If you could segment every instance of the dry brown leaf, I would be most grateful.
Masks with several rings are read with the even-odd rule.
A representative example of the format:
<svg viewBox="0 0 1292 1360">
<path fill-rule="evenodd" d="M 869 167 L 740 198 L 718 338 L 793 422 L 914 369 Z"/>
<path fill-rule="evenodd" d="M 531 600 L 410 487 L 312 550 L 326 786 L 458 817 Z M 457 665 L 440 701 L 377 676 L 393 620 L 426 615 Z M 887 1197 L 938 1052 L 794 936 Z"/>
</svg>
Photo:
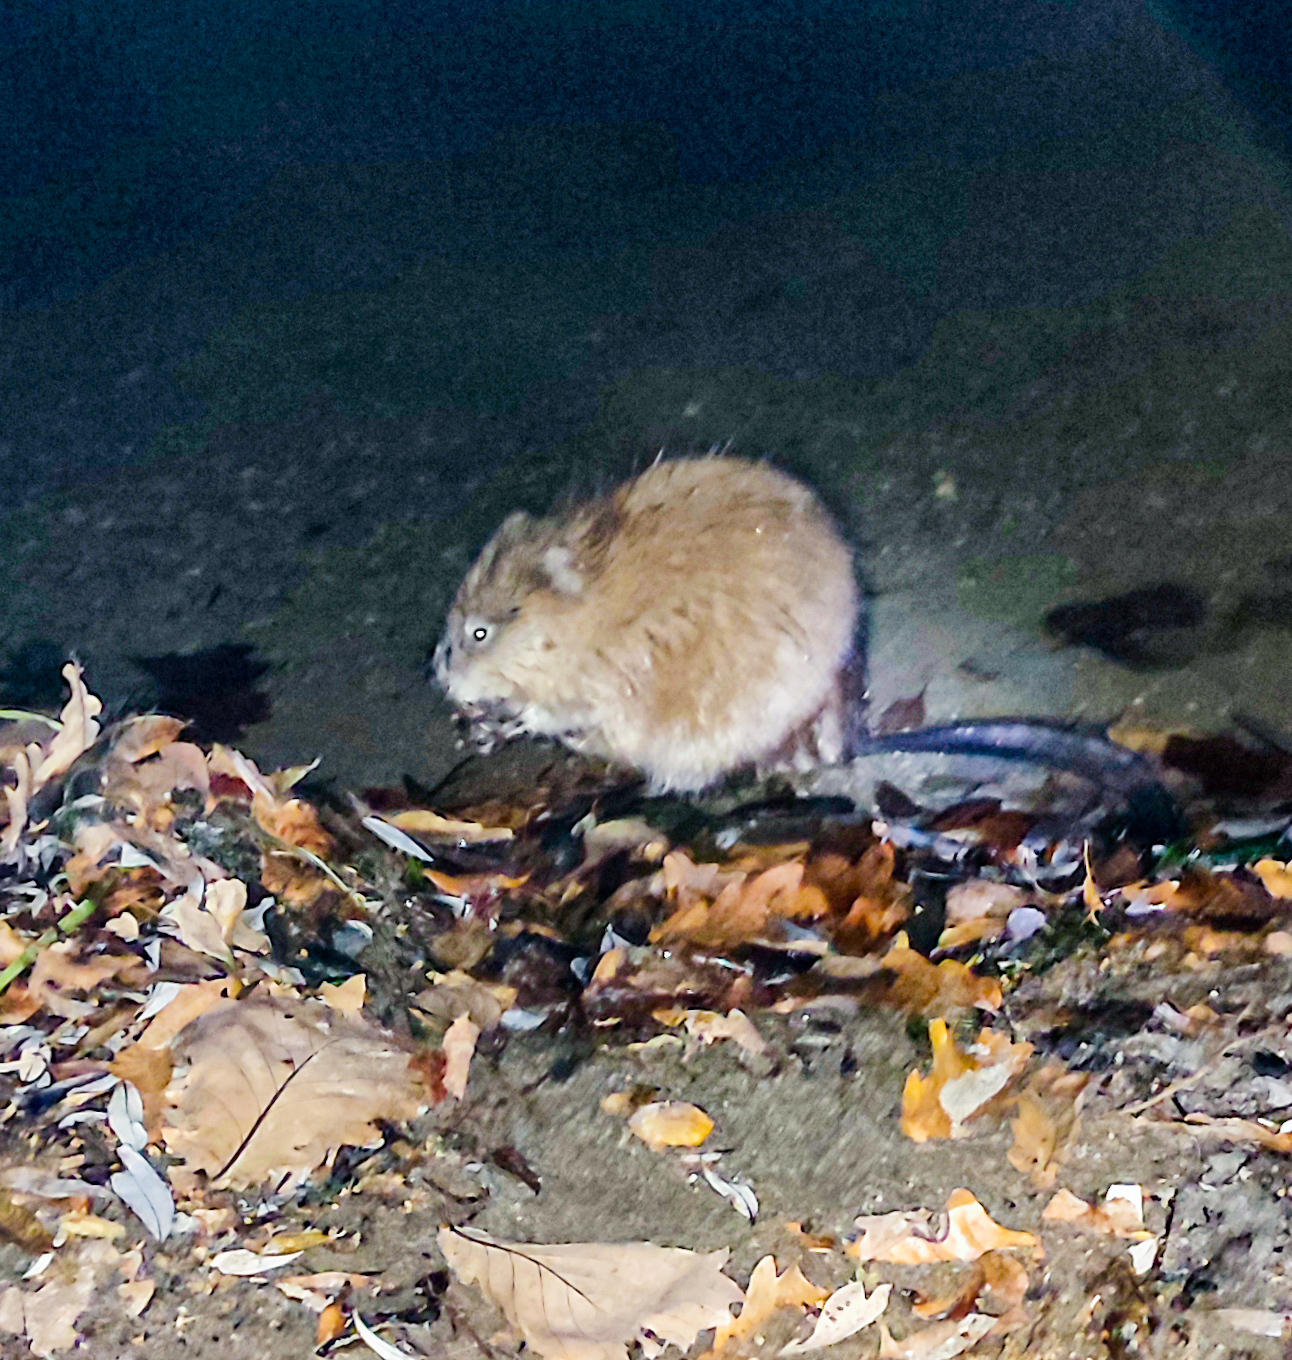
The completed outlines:
<svg viewBox="0 0 1292 1360">
<path fill-rule="evenodd" d="M 731 1308 L 745 1298 L 742 1290 L 721 1271 L 728 1254 L 726 1250 L 705 1254 L 647 1243 L 530 1245 L 503 1241 L 477 1233 L 441 1228 L 438 1241 L 449 1266 L 464 1283 L 476 1283 L 500 1309 L 530 1347 L 548 1360 L 626 1360 L 628 1343 L 643 1336 L 689 1349 L 699 1331 L 728 1322 Z"/>
<path fill-rule="evenodd" d="M 916 1013 L 932 1016 L 947 1016 L 974 1008 L 995 1012 L 999 1011 L 1004 996 L 998 979 L 977 976 L 966 966 L 954 960 L 944 960 L 936 965 L 910 947 L 905 931 L 894 937 L 892 945 L 882 958 L 883 970 L 893 977 L 882 997 L 886 1003 Z"/>
<path fill-rule="evenodd" d="M 345 1017 L 323 1003 L 254 996 L 246 1000 L 220 1004 L 188 1025 L 175 1041 L 176 1076 L 166 1093 L 168 1122 L 162 1132 L 169 1152 L 185 1159 L 190 1170 L 205 1171 L 213 1185 L 241 1188 L 260 1184 L 268 1178 L 311 1171 L 344 1144 L 366 1145 L 379 1136 L 375 1121 L 411 1119 L 427 1097 L 410 1068 L 408 1055 L 360 1020 Z"/>
<path fill-rule="evenodd" d="M 967 1189 L 956 1189 L 946 1203 L 946 1223 L 935 1226 L 928 1210 L 921 1210 L 862 1216 L 855 1221 L 862 1234 L 845 1248 L 858 1261 L 876 1260 L 909 1265 L 948 1261 L 973 1261 L 989 1250 L 1020 1249 L 1041 1253 L 1040 1241 L 1030 1233 L 1006 1229 L 992 1220 L 983 1207 Z"/>
<path fill-rule="evenodd" d="M 426 1014 L 450 1021 L 466 1013 L 482 1032 L 496 1028 L 501 1021 L 503 1014 L 516 1003 L 517 989 L 507 984 L 479 982 L 460 969 L 432 976 L 433 985 L 419 994 L 412 1003 Z"/>
<path fill-rule="evenodd" d="M 629 1129 L 655 1152 L 668 1147 L 693 1147 L 701 1145 L 713 1130 L 714 1122 L 711 1117 L 697 1106 L 684 1101 L 666 1101 L 643 1104 L 634 1111 L 628 1121 Z"/>
<path fill-rule="evenodd" d="M 1196 1112 L 1185 1116 L 1181 1122 L 1197 1132 L 1209 1134 L 1227 1142 L 1242 1143 L 1254 1143 L 1271 1151 L 1282 1153 L 1292 1152 L 1292 1132 L 1271 1128 L 1254 1120 L 1239 1118 L 1218 1118 Z"/>
<path fill-rule="evenodd" d="M 118 1262 L 120 1254 L 108 1242 L 90 1241 L 81 1246 L 73 1262 L 34 1292 L 23 1296 L 23 1310 L 29 1346 L 35 1355 L 42 1358 L 77 1345 L 76 1321 L 89 1305 L 95 1293 L 101 1275 Z"/>
<path fill-rule="evenodd" d="M 1256 862 L 1251 867 L 1271 896 L 1277 899 L 1292 899 L 1292 864 L 1267 858 Z"/>
<path fill-rule="evenodd" d="M 460 1100 L 464 1097 L 468 1081 L 471 1062 L 480 1030 L 467 1014 L 461 1014 L 454 1020 L 445 1034 L 442 1047 L 445 1059 L 445 1065 L 442 1082 L 445 1092 L 454 1099 Z"/>
<path fill-rule="evenodd" d="M 879 1353 L 881 1360 L 949 1360 L 974 1346 L 996 1326 L 996 1319 L 982 1314 L 971 1313 L 962 1318 L 939 1322 L 896 1341 L 881 1322 L 881 1341 Z"/>
<path fill-rule="evenodd" d="M 947 1296 L 922 1300 L 913 1305 L 912 1312 L 923 1319 L 961 1318 L 972 1312 L 990 1315 L 998 1319 L 997 1332 L 1009 1330 L 1026 1320 L 1021 1307 L 1030 1286 L 1028 1270 L 1015 1256 L 995 1250 L 985 1253 L 964 1271 L 954 1292 Z"/>
<path fill-rule="evenodd" d="M 149 1277 L 122 1283 L 117 1286 L 117 1292 L 127 1316 L 133 1318 L 140 1316 L 147 1307 L 156 1290 L 156 1281 Z"/>
<path fill-rule="evenodd" d="M 160 1132 L 165 1090 L 171 1079 L 173 1066 L 168 1048 L 152 1048 L 141 1041 L 122 1049 L 109 1065 L 109 1070 L 115 1075 L 131 1083 L 139 1090 L 143 1104 L 143 1122 L 151 1138 L 156 1138 Z"/>
<path fill-rule="evenodd" d="M 739 1315 L 720 1324 L 716 1331 L 713 1349 L 704 1359 L 721 1354 L 738 1343 L 751 1341 L 775 1313 L 787 1308 L 803 1309 L 824 1302 L 830 1292 L 811 1283 L 796 1265 L 778 1275 L 774 1256 L 766 1255 L 755 1265 L 745 1293 L 745 1299 Z"/>
<path fill-rule="evenodd" d="M 0 1335 L 21 1335 L 25 1330 L 23 1293 L 17 1286 L 11 1285 L 0 1290 Z"/>
<path fill-rule="evenodd" d="M 344 1310 L 337 1302 L 326 1304 L 320 1313 L 315 1338 L 316 1348 L 334 1340 L 345 1332 L 348 1326 L 348 1319 Z"/>
<path fill-rule="evenodd" d="M 1142 1197 L 1138 1194 L 1118 1193 L 1126 1187 L 1112 1187 L 1108 1193 L 1102 1206 L 1088 1203 L 1066 1189 L 1059 1189 L 1041 1214 L 1046 1221 L 1066 1223 L 1083 1231 L 1112 1235 L 1121 1238 L 1140 1241 L 1148 1239 L 1152 1235 L 1145 1230 L 1142 1208 Z"/>
<path fill-rule="evenodd" d="M 82 669 L 76 662 L 70 662 L 62 668 L 62 674 L 72 692 L 60 715 L 60 727 L 48 744 L 32 775 L 32 788 L 39 788 L 51 779 L 66 772 L 77 759 L 97 740 L 100 730 L 97 718 L 102 713 L 102 702 L 87 690 L 82 679 Z"/>
<path fill-rule="evenodd" d="M 1086 1074 L 1069 1072 L 1058 1063 L 1048 1063 L 1035 1073 L 1019 1096 L 1018 1113 L 1013 1122 L 1014 1142 L 1008 1154 L 1009 1163 L 1025 1175 L 1040 1189 L 1053 1189 L 1060 1164 L 1065 1161 L 1079 1134 L 1081 1104 L 1089 1078 Z"/>
<path fill-rule="evenodd" d="M 779 1351 L 780 1356 L 799 1355 L 832 1345 L 853 1335 L 874 1323 L 886 1311 L 892 1287 L 888 1282 L 877 1285 L 867 1297 L 863 1281 L 853 1281 L 836 1290 L 824 1302 L 811 1334 L 804 1340 L 790 1342 Z"/>
<path fill-rule="evenodd" d="M 186 725 L 184 720 L 160 714 L 147 714 L 127 718 L 112 731 L 112 756 L 123 763 L 133 764 L 155 755 L 176 741 Z"/>
<path fill-rule="evenodd" d="M 901 1127 L 916 1142 L 967 1136 L 966 1122 L 996 1102 L 1021 1072 L 1032 1052 L 1032 1044 L 1010 1042 L 1008 1037 L 984 1027 L 970 1051 L 961 1051 L 944 1020 L 931 1021 L 929 1031 L 933 1054 L 932 1066 L 927 1078 L 916 1072 L 909 1073 L 904 1091 Z"/>
<path fill-rule="evenodd" d="M 684 1026 L 688 1034 L 705 1044 L 731 1039 L 748 1052 L 756 1054 L 764 1052 L 768 1045 L 750 1019 L 740 1009 L 732 1009 L 725 1015 L 715 1011 L 673 1008 L 666 1008 L 653 1012 L 653 1018 L 669 1027 Z"/>
<path fill-rule="evenodd" d="M 459 820 L 442 816 L 426 809 L 409 809 L 382 816 L 383 820 L 406 832 L 423 835 L 430 839 L 448 840 L 463 844 L 476 844 L 512 840 L 515 834 L 511 828 L 486 826 L 478 822 Z"/>
<path fill-rule="evenodd" d="M 74 939 L 51 944 L 38 955 L 28 981 L 28 995 L 53 1014 L 70 1019 L 81 1019 L 95 1010 L 93 1003 L 75 999 L 71 993 L 89 991 L 106 979 L 111 978 L 132 967 L 136 962 L 135 958 L 103 955 L 80 960 L 80 945 Z"/>
<path fill-rule="evenodd" d="M 154 1015 L 138 1041 L 139 1046 L 156 1050 L 167 1049 L 178 1034 L 195 1019 L 225 1001 L 237 995 L 238 985 L 233 979 L 218 978 L 181 986 L 173 999 Z"/>
<path fill-rule="evenodd" d="M 366 996 L 366 976 L 361 973 L 353 975 L 341 984 L 323 983 L 319 989 L 321 1000 L 346 1015 L 358 1015 L 362 1010 Z"/>
<path fill-rule="evenodd" d="M 729 947 L 764 937 L 775 919 L 815 919 L 828 913 L 828 903 L 820 887 L 804 884 L 804 864 L 790 860 L 748 878 L 745 874 L 713 875 L 714 884 L 723 879 L 722 888 L 711 900 L 694 886 L 700 877 L 682 881 L 677 891 L 678 909 L 650 932 L 651 943 L 681 940 L 703 947 L 718 948 Z M 665 858 L 666 870 L 672 860 L 676 868 L 678 851 Z M 715 866 L 691 866 L 696 869 Z M 665 882 L 671 877 L 666 871 Z"/>
</svg>

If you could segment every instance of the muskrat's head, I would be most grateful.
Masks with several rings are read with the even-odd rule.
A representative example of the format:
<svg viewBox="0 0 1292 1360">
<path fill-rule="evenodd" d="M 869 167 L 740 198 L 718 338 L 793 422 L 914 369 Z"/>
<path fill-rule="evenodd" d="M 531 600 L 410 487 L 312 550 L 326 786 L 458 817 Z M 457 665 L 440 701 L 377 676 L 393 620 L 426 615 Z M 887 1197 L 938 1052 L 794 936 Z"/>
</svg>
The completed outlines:
<svg viewBox="0 0 1292 1360">
<path fill-rule="evenodd" d="M 470 720 L 473 740 L 483 749 L 491 749 L 498 741 L 525 731 L 552 730 L 542 717 L 557 662 L 550 626 L 554 616 L 580 599 L 587 578 L 576 558 L 577 547 L 586 537 L 586 525 L 578 518 L 555 517 L 538 519 L 522 511 L 509 515 L 475 561 L 458 590 L 433 657 L 434 675 L 459 713 Z"/>
</svg>

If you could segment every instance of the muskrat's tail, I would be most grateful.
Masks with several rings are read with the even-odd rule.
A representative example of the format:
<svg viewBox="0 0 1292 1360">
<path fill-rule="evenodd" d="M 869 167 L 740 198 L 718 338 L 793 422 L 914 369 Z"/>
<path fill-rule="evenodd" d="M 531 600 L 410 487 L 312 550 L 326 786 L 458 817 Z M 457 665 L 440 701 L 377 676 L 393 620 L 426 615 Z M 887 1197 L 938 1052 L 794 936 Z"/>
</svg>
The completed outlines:
<svg viewBox="0 0 1292 1360">
<path fill-rule="evenodd" d="M 1031 718 L 969 720 L 878 735 L 861 734 L 854 737 L 853 751 L 856 756 L 893 753 L 923 753 L 1010 760 L 1062 771 L 1086 780 L 1112 796 L 1125 807 L 1135 838 L 1165 845 L 1182 834 L 1183 824 L 1178 808 L 1161 781 L 1157 769 L 1147 757 L 1113 741 L 1102 727 Z"/>
</svg>

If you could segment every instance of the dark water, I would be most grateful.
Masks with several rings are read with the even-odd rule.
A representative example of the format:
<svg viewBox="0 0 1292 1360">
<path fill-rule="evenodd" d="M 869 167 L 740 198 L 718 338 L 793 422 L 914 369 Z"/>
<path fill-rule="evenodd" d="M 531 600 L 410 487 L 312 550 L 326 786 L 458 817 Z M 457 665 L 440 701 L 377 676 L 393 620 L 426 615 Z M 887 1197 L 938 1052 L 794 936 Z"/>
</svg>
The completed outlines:
<svg viewBox="0 0 1292 1360">
<path fill-rule="evenodd" d="M 1005 581 L 1005 624 L 1030 638 L 1024 650 L 983 633 L 953 643 L 924 627 L 896 695 L 952 674 L 1016 679 L 1014 689 L 944 695 L 944 705 L 1114 706 L 1131 699 L 1101 672 L 1088 692 L 1032 661 L 1048 610 L 1176 578 L 1206 601 L 1240 553 L 1199 536 L 1182 564 L 1131 560 L 1118 576 L 1079 498 L 1148 506 L 1163 459 L 1189 463 L 1165 510 L 1175 551 L 1210 468 L 1220 497 L 1251 493 L 1285 426 L 1277 357 L 1292 285 L 1287 42 L 1273 9 L 1129 0 L 907 4 L 617 3 L 30 3 L 0 11 L 0 394 L 4 507 L 23 514 L 0 524 L 0 657 L 37 645 L 79 650 L 118 695 L 151 693 L 140 658 L 254 643 L 280 676 L 267 743 L 279 755 L 315 744 L 380 749 L 389 726 L 357 735 L 351 723 L 419 696 L 416 662 L 473 541 L 506 504 L 605 479 L 662 444 L 689 447 L 735 438 L 746 453 L 776 453 L 815 479 L 862 538 L 882 602 L 914 597 L 932 615 L 996 618 L 980 587 Z M 1266 624 L 1221 601 L 1229 632 L 1199 632 L 1186 664 L 1237 653 Z M 1179 432 L 1165 415 L 1234 378 L 1222 429 L 1188 413 Z M 323 709 L 339 710 L 340 735 L 317 736 Z M 1251 578 L 1238 593 L 1265 598 L 1278 585 Z M 370 662 L 378 697 L 354 689 Z M 1166 686 L 1162 707 L 1199 701 Z"/>
</svg>

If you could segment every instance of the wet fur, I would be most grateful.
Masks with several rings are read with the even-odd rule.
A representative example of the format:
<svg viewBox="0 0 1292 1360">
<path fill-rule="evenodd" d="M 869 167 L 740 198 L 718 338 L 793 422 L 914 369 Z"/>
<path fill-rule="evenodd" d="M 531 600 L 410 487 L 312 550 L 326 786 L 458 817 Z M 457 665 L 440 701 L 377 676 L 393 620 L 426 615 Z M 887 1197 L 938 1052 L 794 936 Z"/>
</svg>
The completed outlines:
<svg viewBox="0 0 1292 1360">
<path fill-rule="evenodd" d="M 462 582 L 436 656 L 436 674 L 453 702 L 485 731 L 545 735 L 644 772 L 656 789 L 699 790 L 734 769 L 757 764 L 835 762 L 846 754 L 850 716 L 858 705 L 848 683 L 859 608 L 852 554 L 809 489 L 770 465 L 714 456 L 660 462 L 605 497 L 546 519 L 515 513 L 504 522 Z"/>
</svg>

